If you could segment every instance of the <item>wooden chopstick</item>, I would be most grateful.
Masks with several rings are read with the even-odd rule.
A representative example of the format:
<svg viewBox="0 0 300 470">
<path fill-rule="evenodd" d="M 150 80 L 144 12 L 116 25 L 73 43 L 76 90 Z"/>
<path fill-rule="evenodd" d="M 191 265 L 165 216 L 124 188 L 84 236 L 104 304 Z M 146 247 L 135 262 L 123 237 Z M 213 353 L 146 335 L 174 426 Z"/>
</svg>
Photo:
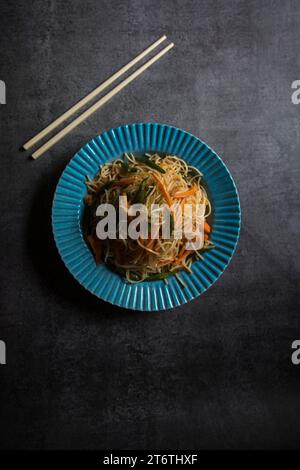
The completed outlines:
<svg viewBox="0 0 300 470">
<path fill-rule="evenodd" d="M 32 158 L 36 159 L 43 154 L 75 128 L 90 116 L 114 96 L 140 75 L 148 68 L 158 60 L 172 48 L 175 44 L 171 43 L 163 49 L 157 54 L 134 72 L 88 109 L 79 116 L 72 122 L 55 135 L 48 141 L 38 149 L 32 153 Z"/>
<path fill-rule="evenodd" d="M 62 123 L 70 117 L 110 85 L 138 62 L 151 52 L 153 50 L 167 38 L 164 34 L 163 36 L 156 41 L 133 59 L 101 84 L 86 96 L 79 101 L 69 109 L 51 123 L 45 128 L 23 145 L 23 149 L 27 150 L 36 144 Z"/>
</svg>

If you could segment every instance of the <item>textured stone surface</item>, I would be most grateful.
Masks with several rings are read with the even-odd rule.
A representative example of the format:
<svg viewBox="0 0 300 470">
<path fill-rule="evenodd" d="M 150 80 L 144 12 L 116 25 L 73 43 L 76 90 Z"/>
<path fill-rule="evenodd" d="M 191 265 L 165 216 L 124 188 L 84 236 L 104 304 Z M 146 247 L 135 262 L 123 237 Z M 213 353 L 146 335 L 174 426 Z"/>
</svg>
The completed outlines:
<svg viewBox="0 0 300 470">
<path fill-rule="evenodd" d="M 299 264 L 299 179 L 300 107 L 291 104 L 291 82 L 300 78 L 299 42 L 300 3 L 296 1 L 215 1 L 94 0 L 9 2 L 1 0 L 0 9 L 0 78 L 7 84 L 7 104 L 0 107 L 1 223 L 1 280 L 0 338 L 7 342 L 7 366 L 0 366 L 0 448 L 72 448 L 170 449 L 296 447 L 300 445 L 300 368 L 291 364 L 291 342 L 300 337 L 297 268 Z M 154 121 L 174 124 L 199 136 L 220 154 L 232 172 L 239 190 L 243 214 L 243 223 L 240 242 L 233 260 L 221 279 L 199 299 L 181 308 L 158 314 L 132 313 L 100 302 L 77 284 L 65 268 L 56 252 L 50 228 L 51 201 L 58 177 L 74 152 L 99 132 L 124 123 Z M 23 142 L 163 33 L 176 43 L 176 48 L 36 163 L 17 150 Z"/>
</svg>

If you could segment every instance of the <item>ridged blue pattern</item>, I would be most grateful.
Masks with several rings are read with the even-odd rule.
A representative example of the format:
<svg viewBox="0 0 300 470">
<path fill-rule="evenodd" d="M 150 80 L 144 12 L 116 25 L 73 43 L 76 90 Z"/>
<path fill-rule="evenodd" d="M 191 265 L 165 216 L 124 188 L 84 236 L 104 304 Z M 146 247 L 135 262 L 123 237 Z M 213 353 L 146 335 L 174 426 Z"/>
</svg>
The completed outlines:
<svg viewBox="0 0 300 470">
<path fill-rule="evenodd" d="M 220 158 L 201 140 L 186 132 L 171 126 L 154 123 L 131 124 L 113 129 L 97 137 L 84 146 L 74 157 L 66 167 L 58 183 L 54 197 L 52 213 L 52 223 L 54 236 L 58 250 L 68 269 L 83 286 L 100 298 L 113 304 L 130 309 L 149 311 L 169 309 L 183 304 L 200 295 L 213 284 L 226 268 L 233 254 L 239 237 L 240 227 L 240 205 L 236 187 L 228 170 Z M 137 152 L 154 151 L 177 155 L 198 168 L 204 175 L 204 180 L 209 192 L 213 209 L 212 240 L 216 246 L 214 250 L 204 253 L 204 261 L 197 261 L 193 263 L 191 275 L 183 272 L 179 274 L 187 286 L 183 289 L 175 277 L 170 277 L 167 285 L 162 281 L 145 282 L 135 285 L 130 285 L 123 281 L 120 276 L 112 272 L 104 265 L 96 266 L 94 259 L 84 240 L 81 226 L 84 206 L 83 199 L 86 192 L 85 182 L 88 176 L 93 178 L 103 163 L 118 157 L 124 152 Z"/>
</svg>

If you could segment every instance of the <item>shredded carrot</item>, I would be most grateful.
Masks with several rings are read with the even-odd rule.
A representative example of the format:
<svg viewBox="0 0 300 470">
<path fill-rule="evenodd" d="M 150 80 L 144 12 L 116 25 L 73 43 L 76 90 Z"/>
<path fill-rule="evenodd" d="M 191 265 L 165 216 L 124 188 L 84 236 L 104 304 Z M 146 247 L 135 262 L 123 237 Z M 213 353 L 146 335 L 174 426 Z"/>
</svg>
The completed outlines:
<svg viewBox="0 0 300 470">
<path fill-rule="evenodd" d="M 189 250 L 185 250 L 185 251 L 181 256 L 176 259 L 174 263 L 175 265 L 179 264 L 187 258 L 187 256 L 192 252 Z"/>
<path fill-rule="evenodd" d="M 209 238 L 207 233 L 205 233 L 204 236 L 204 240 L 208 240 Z"/>
<path fill-rule="evenodd" d="M 172 205 L 172 199 L 170 195 L 164 185 L 160 178 L 154 173 L 150 172 L 151 175 L 156 182 L 167 203 L 169 206 L 170 208 Z"/>
<path fill-rule="evenodd" d="M 179 251 L 178 258 L 180 258 L 186 250 L 185 245 L 183 245 L 180 252 Z"/>
<path fill-rule="evenodd" d="M 208 234 L 211 232 L 211 228 L 209 224 L 205 221 L 204 224 L 204 232 Z"/>
<path fill-rule="evenodd" d="M 179 264 L 182 260 L 186 258 L 190 252 L 190 250 L 188 250 L 185 248 L 185 244 L 184 243 L 178 255 L 178 256 L 173 259 L 173 261 L 175 265 Z"/>
<path fill-rule="evenodd" d="M 180 191 L 175 192 L 174 197 L 177 198 L 185 198 L 189 196 L 194 194 L 197 190 L 196 186 L 194 186 L 188 190 L 182 192 Z"/>
</svg>

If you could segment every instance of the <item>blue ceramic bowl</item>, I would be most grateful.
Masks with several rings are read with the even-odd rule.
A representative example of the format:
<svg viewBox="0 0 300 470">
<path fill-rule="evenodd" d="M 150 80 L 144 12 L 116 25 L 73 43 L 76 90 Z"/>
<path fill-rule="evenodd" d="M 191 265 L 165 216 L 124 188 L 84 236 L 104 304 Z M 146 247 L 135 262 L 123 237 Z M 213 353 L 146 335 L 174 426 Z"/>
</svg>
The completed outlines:
<svg viewBox="0 0 300 470">
<path fill-rule="evenodd" d="M 233 254 L 239 237 L 240 227 L 240 206 L 236 186 L 227 168 L 220 158 L 202 141 L 189 133 L 171 126 L 153 123 L 125 125 L 111 130 L 93 139 L 77 152 L 65 169 L 58 183 L 54 197 L 52 213 L 53 232 L 58 250 L 66 266 L 79 283 L 99 298 L 124 308 L 146 311 L 155 311 L 173 308 L 183 304 L 199 296 L 211 286 L 225 270 Z M 217 248 L 204 253 L 204 260 L 193 262 L 191 275 L 182 271 L 179 275 L 186 285 L 184 289 L 174 276 L 170 277 L 167 285 L 162 281 L 144 282 L 132 285 L 125 282 L 118 274 L 114 273 L 103 264 L 97 266 L 91 253 L 84 240 L 82 228 L 82 219 L 84 207 L 83 199 L 86 193 L 85 183 L 87 176 L 94 177 L 99 170 L 99 166 L 110 160 L 115 159 L 125 152 L 144 152 L 155 151 L 165 154 L 177 155 L 200 170 L 204 176 L 204 181 L 209 193 L 213 211 L 211 240 Z"/>
</svg>

